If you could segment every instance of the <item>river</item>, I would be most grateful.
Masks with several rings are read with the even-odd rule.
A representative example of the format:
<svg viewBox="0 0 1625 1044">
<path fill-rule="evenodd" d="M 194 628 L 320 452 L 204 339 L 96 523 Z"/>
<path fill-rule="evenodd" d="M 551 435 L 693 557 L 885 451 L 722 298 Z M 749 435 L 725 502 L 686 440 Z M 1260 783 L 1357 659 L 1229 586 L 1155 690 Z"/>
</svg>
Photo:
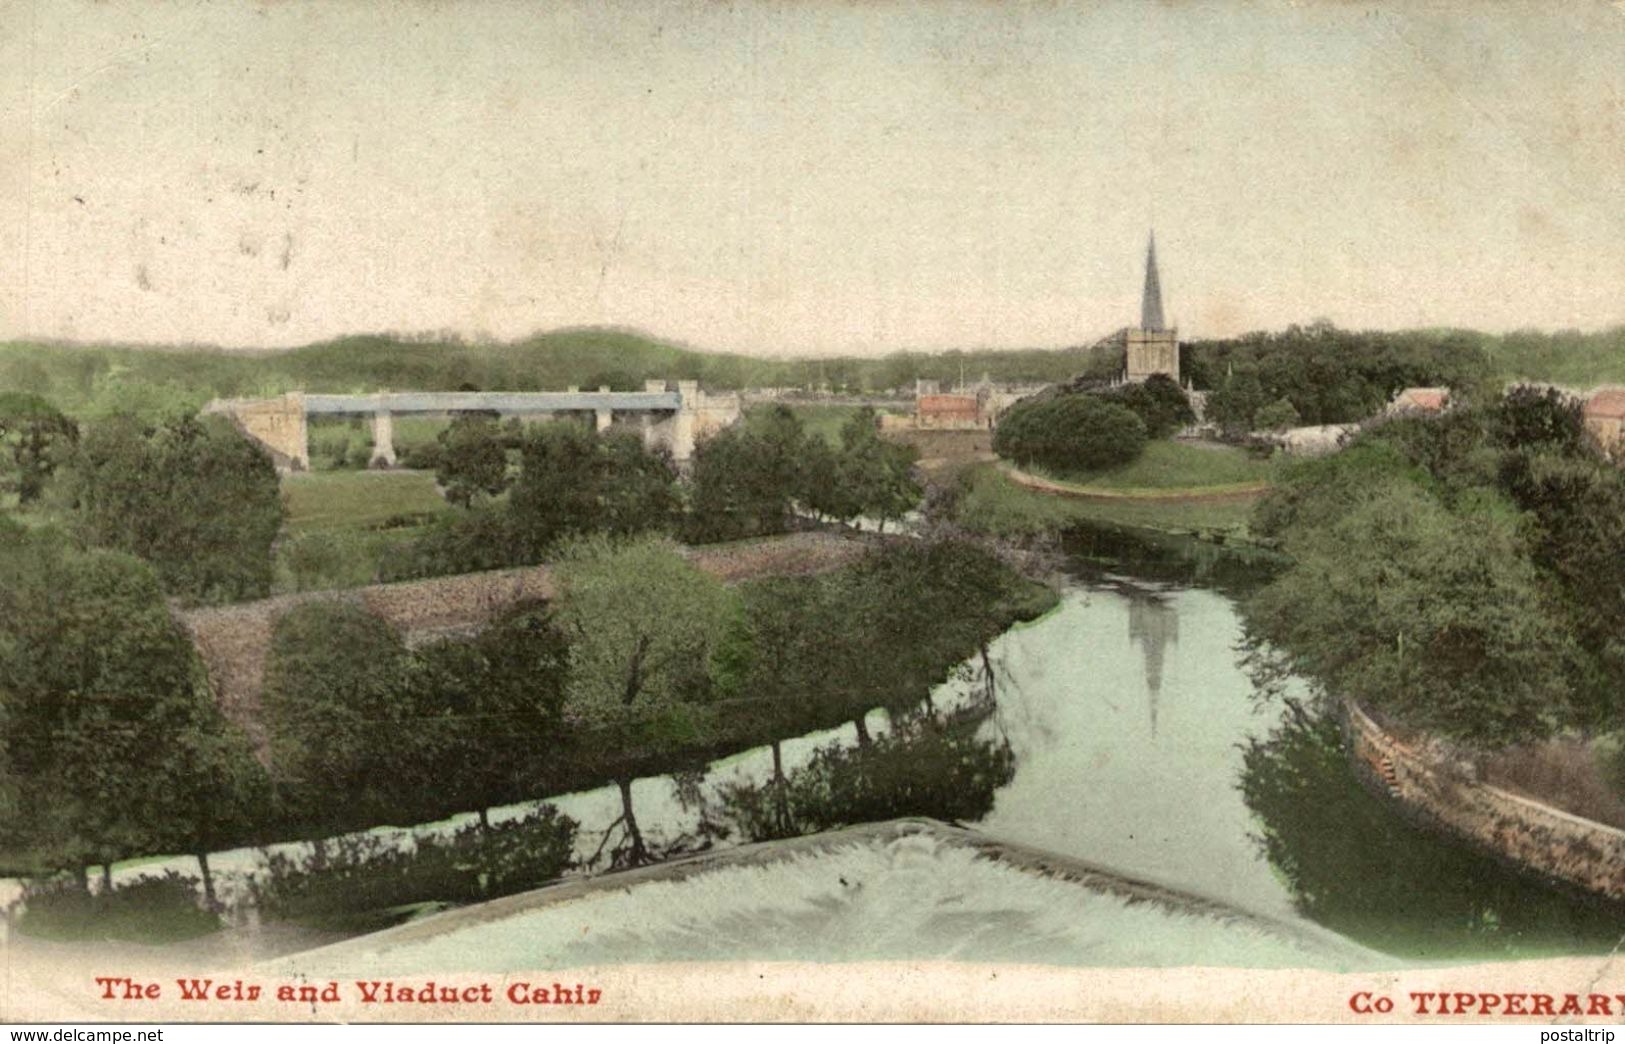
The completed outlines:
<svg viewBox="0 0 1625 1044">
<path fill-rule="evenodd" d="M 1356 782 L 1335 721 L 1259 695 L 1241 660 L 1240 597 L 1267 579 L 1274 564 L 1267 553 L 1088 527 L 1072 532 L 1066 546 L 1070 568 L 1058 607 L 1038 621 L 1015 627 L 991 644 L 998 709 L 980 728 L 985 741 L 1009 744 L 1015 771 L 991 796 L 991 811 L 971 826 L 992 838 L 1041 848 L 1282 921 L 1318 925 L 1372 950 L 1419 962 L 1515 958 L 1609 952 L 1625 934 L 1625 911 L 1560 890 L 1411 824 Z M 639 818 L 652 838 L 668 841 L 694 826 L 696 787 L 682 792 L 668 779 L 648 779 L 633 789 Z M 713 765 L 699 791 L 713 794 L 724 782 L 762 782 L 771 770 L 770 754 L 757 749 Z M 589 826 L 612 821 L 620 810 L 612 790 L 564 798 L 560 807 Z M 793 772 L 821 745 L 856 740 L 849 727 L 787 742 L 784 763 Z M 949 681 L 932 695 L 938 709 L 962 703 L 979 679 Z M 1302 683 L 1289 683 L 1284 694 L 1312 707 Z M 883 732 L 886 717 L 876 712 L 869 729 Z"/>
</svg>

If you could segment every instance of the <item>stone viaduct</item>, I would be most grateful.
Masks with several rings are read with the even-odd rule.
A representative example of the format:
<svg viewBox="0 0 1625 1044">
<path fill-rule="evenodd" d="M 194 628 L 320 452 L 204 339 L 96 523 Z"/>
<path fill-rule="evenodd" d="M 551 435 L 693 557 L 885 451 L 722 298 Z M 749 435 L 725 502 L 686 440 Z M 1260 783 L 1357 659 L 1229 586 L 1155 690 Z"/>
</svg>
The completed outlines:
<svg viewBox="0 0 1625 1044">
<path fill-rule="evenodd" d="M 213 400 L 203 412 L 227 414 L 242 431 L 268 449 L 280 470 L 306 470 L 310 467 L 308 423 L 309 416 L 369 416 L 373 423 L 373 467 L 391 467 L 397 462 L 393 441 L 393 418 L 398 415 L 444 415 L 479 411 L 519 417 L 591 415 L 599 432 L 618 424 L 633 423 L 649 447 L 664 446 L 680 465 L 689 462 L 698 440 L 738 420 L 741 410 L 738 394 L 708 395 L 693 381 L 677 381 L 673 391 L 664 380 L 649 380 L 641 392 L 611 392 L 607 387 L 585 392 L 573 387 L 563 392 L 385 392 L 345 395 L 292 392 L 274 398 Z"/>
</svg>

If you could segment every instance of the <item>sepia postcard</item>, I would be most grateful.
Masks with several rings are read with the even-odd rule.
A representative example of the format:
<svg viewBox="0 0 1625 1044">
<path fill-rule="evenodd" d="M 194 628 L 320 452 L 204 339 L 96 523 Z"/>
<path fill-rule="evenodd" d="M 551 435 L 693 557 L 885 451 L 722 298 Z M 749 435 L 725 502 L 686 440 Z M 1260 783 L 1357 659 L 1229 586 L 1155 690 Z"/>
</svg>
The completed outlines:
<svg viewBox="0 0 1625 1044">
<path fill-rule="evenodd" d="M 628 1022 L 1575 1023 L 1625 1020 L 1625 3 L 1280 0 L 1035 2 L 0 0 L 0 1019 L 6 1022 Z"/>
</svg>

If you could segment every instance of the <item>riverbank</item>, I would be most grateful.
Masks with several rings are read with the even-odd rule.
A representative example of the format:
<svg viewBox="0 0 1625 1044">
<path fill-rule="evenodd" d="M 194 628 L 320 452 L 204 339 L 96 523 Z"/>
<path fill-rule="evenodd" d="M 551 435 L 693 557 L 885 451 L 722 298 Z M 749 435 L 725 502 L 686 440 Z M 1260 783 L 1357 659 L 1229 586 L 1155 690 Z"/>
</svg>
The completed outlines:
<svg viewBox="0 0 1625 1044">
<path fill-rule="evenodd" d="M 1370 789 L 1395 803 L 1405 815 L 1432 829 L 1441 830 L 1519 868 L 1615 901 L 1625 900 L 1625 830 L 1587 819 L 1476 779 L 1471 762 L 1453 755 L 1448 748 L 1425 735 L 1383 726 L 1355 703 L 1344 703 L 1350 759 L 1357 775 Z"/>
<path fill-rule="evenodd" d="M 1065 530 L 1081 522 L 1094 522 L 1169 535 L 1187 536 L 1215 544 L 1251 544 L 1247 521 L 1262 489 L 1248 488 L 1211 491 L 1209 496 L 1072 495 L 1064 484 L 988 462 L 965 467 L 939 483 L 948 493 L 955 522 L 971 533 L 1013 540 L 1055 539 Z"/>
</svg>

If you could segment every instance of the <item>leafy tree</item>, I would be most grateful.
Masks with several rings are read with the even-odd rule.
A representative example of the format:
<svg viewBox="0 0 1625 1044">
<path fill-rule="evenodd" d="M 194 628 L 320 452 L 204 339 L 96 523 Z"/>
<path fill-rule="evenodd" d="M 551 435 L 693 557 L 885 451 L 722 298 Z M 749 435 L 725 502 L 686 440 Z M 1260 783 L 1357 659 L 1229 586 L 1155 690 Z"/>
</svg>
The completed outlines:
<svg viewBox="0 0 1625 1044">
<path fill-rule="evenodd" d="M 674 522 L 679 507 L 675 469 L 666 455 L 646 449 L 636 435 L 620 432 L 593 433 L 567 421 L 531 425 L 521 448 L 521 470 L 509 496 L 508 509 L 519 561 L 540 561 L 561 538 L 595 532 L 622 535 L 664 530 Z"/>
<path fill-rule="evenodd" d="M 810 485 L 807 465 L 818 458 L 798 417 L 785 406 L 779 405 L 750 414 L 741 422 L 714 434 L 696 447 L 691 478 L 689 537 L 696 542 L 726 540 L 788 530 L 797 500 L 806 500 Z M 835 483 L 842 480 L 839 460 L 833 473 Z M 835 502 L 824 499 L 826 507 Z"/>
<path fill-rule="evenodd" d="M 1060 473 L 1092 471 L 1124 464 L 1138 457 L 1147 438 L 1145 424 L 1127 407 L 1087 394 L 1069 393 L 1019 402 L 1004 413 L 994 434 L 993 451 L 1022 465 L 1037 465 Z"/>
<path fill-rule="evenodd" d="M 224 418 L 180 417 L 150 428 L 128 417 L 116 417 L 93 426 L 82 441 L 75 462 L 79 522 L 90 543 L 131 552 L 154 564 L 167 591 L 193 602 L 224 602 L 264 596 L 269 592 L 273 572 L 271 548 L 282 523 L 283 511 L 277 475 L 267 452 L 237 432 Z"/>
<path fill-rule="evenodd" d="M 1529 386 L 1518 386 L 1508 391 L 1501 400 L 1494 417 L 1494 432 L 1502 446 L 1513 449 L 1547 448 L 1566 453 L 1577 453 L 1586 438 L 1580 400 L 1552 388 L 1540 389 Z"/>
<path fill-rule="evenodd" d="M 733 596 L 720 583 L 691 564 L 667 540 L 645 537 L 621 541 L 595 534 L 564 546 L 556 568 L 557 619 L 569 642 L 569 670 L 564 707 L 565 719 L 584 731 L 580 742 L 597 746 L 629 740 L 655 756 L 682 744 L 686 708 L 710 698 L 714 658 L 734 617 Z M 628 859 L 636 865 L 649 857 L 632 808 L 630 772 L 616 780 L 623 800 L 622 824 L 632 847 Z"/>
<path fill-rule="evenodd" d="M 39 396 L 13 392 L 0 392 L 0 490 L 15 493 L 19 506 L 37 501 L 56 470 L 71 454 L 79 436 L 78 425 Z"/>
<path fill-rule="evenodd" d="M 1294 567 L 1252 598 L 1247 611 L 1248 640 L 1255 651 L 1273 650 L 1275 660 L 1321 682 L 1327 689 L 1396 715 L 1413 724 L 1476 744 L 1497 746 L 1550 734 L 1571 715 L 1567 682 L 1572 643 L 1556 622 L 1535 569 L 1525 554 L 1516 514 L 1494 497 L 1452 514 L 1428 493 L 1410 484 L 1379 488 L 1327 526 L 1288 528 L 1283 548 L 1294 558 Z"/>
<path fill-rule="evenodd" d="M 489 825 L 487 807 L 522 797 L 519 785 L 524 767 L 559 740 L 568 656 L 565 639 L 544 604 L 521 604 L 511 608 L 472 640 L 441 640 L 417 651 L 413 677 L 413 714 L 430 738 L 426 762 L 420 766 L 426 785 L 434 788 L 450 808 L 477 808 L 483 825 Z"/>
<path fill-rule="evenodd" d="M 1257 426 L 1255 420 L 1256 413 L 1268 403 L 1267 393 L 1255 372 L 1249 368 L 1228 374 L 1209 394 L 1206 413 L 1207 417 L 1228 431 L 1241 432 L 1252 430 Z"/>
<path fill-rule="evenodd" d="M 834 480 L 846 505 L 856 505 L 856 512 L 879 521 L 882 531 L 886 523 L 899 519 L 919 503 L 923 492 L 912 471 L 919 453 L 913 447 L 887 440 L 880 436 L 878 417 L 872 408 L 864 407 L 850 418 L 842 428 L 840 451 L 834 462 Z M 853 516 L 830 512 L 844 520 Z"/>
<path fill-rule="evenodd" d="M 1583 654 L 1574 659 L 1570 683 L 1577 723 L 1587 728 L 1625 727 L 1625 696 L 1618 681 L 1625 673 L 1625 553 L 1625 474 L 1597 457 L 1549 452 L 1511 451 L 1500 474 L 1515 502 L 1530 513 L 1533 562 L 1554 581 L 1555 611 L 1567 633 L 1577 641 Z"/>
<path fill-rule="evenodd" d="M 7 723 L 0 758 L 8 783 L 3 830 L 13 848 L 31 851 L 48 868 L 82 867 L 135 855 L 178 849 L 197 853 L 209 885 L 206 853 L 215 845 L 242 837 L 261 809 L 260 773 L 240 733 L 222 720 L 188 641 L 170 615 L 151 567 L 126 554 L 101 550 L 77 552 L 49 534 L 13 535 L 0 540 L 0 716 Z"/>
<path fill-rule="evenodd" d="M 495 497 L 508 487 L 507 458 L 498 424 L 492 415 L 472 412 L 457 415 L 437 436 L 441 449 L 436 468 L 436 478 L 448 501 L 466 508 L 477 496 Z"/>
<path fill-rule="evenodd" d="M 1102 397 L 1126 407 L 1142 420 L 1149 438 L 1164 438 L 1194 421 L 1195 417 L 1186 394 L 1172 378 L 1164 374 L 1154 374 L 1144 381 L 1125 384 L 1102 393 Z"/>
<path fill-rule="evenodd" d="M 269 733 L 271 770 L 284 810 L 318 835 L 333 827 L 373 821 L 380 815 L 400 811 L 393 804 L 414 789 L 399 767 L 424 761 L 416 746 L 425 734 L 412 719 L 407 654 L 400 637 L 387 623 L 354 605 L 318 600 L 289 609 L 275 624 L 261 698 L 262 712 Z"/>
<path fill-rule="evenodd" d="M 1293 404 L 1303 424 L 1351 423 L 1378 414 L 1397 391 L 1410 386 L 1447 386 L 1456 400 L 1470 400 L 1489 393 L 1490 362 L 1481 337 L 1460 332 L 1437 333 L 1429 331 L 1401 333 L 1345 331 L 1323 321 L 1274 333 L 1254 333 L 1229 341 L 1196 342 L 1185 346 L 1186 371 L 1199 387 L 1209 390 L 1207 416 L 1231 430 L 1251 430 L 1257 410 L 1283 397 Z"/>
</svg>

